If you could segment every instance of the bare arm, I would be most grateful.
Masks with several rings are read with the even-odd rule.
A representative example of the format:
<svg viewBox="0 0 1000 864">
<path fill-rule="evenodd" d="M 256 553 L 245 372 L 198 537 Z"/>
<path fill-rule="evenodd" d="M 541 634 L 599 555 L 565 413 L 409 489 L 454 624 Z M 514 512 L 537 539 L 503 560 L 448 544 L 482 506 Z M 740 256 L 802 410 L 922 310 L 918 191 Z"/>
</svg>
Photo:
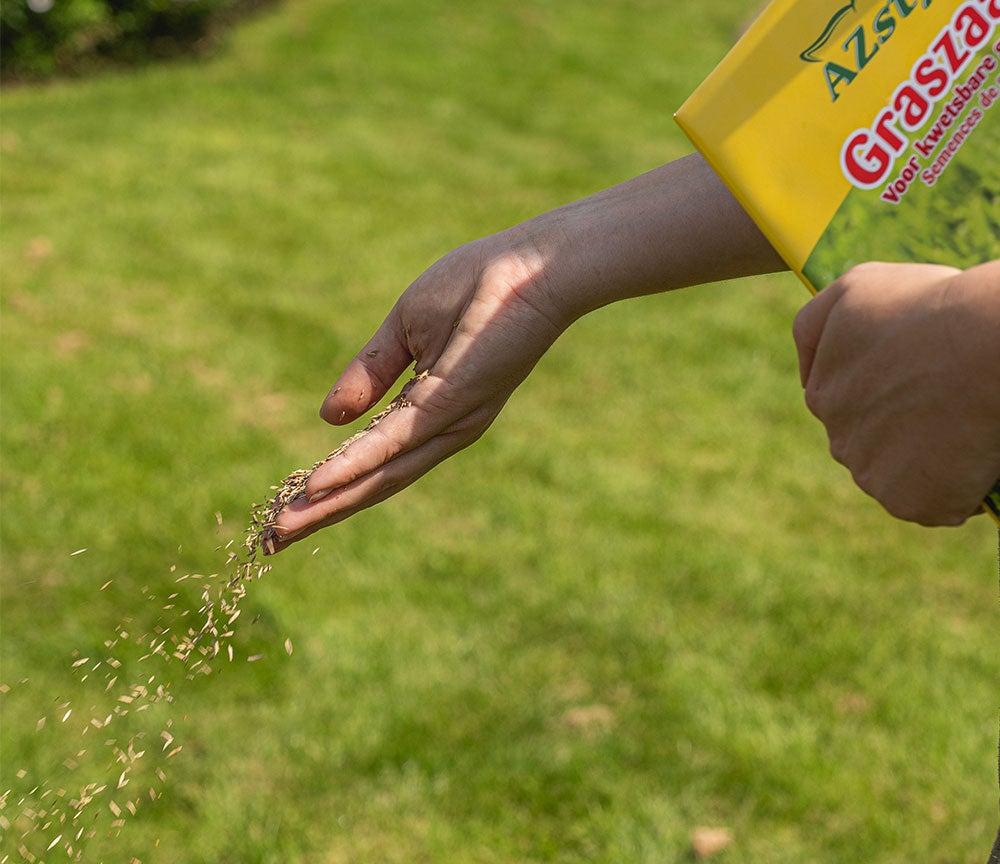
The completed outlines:
<svg viewBox="0 0 1000 864">
<path fill-rule="evenodd" d="M 385 499 L 481 436 L 545 351 L 572 322 L 588 312 L 618 300 L 722 279 L 786 269 L 781 259 L 700 156 L 692 155 L 579 201 L 541 215 L 501 233 L 461 246 L 431 266 L 403 293 L 379 329 L 341 374 L 323 403 L 320 416 L 334 425 L 351 422 L 374 406 L 413 363 L 421 376 L 408 391 L 409 408 L 391 413 L 369 433 L 312 472 L 303 497 L 289 505 L 279 517 L 275 532 L 276 550 Z"/>
<path fill-rule="evenodd" d="M 555 305 L 574 318 L 610 302 L 720 280 L 786 269 L 784 263 L 720 180 L 700 156 L 695 153 L 589 197 L 534 218 L 515 229 L 559 275 L 553 289 Z"/>
</svg>

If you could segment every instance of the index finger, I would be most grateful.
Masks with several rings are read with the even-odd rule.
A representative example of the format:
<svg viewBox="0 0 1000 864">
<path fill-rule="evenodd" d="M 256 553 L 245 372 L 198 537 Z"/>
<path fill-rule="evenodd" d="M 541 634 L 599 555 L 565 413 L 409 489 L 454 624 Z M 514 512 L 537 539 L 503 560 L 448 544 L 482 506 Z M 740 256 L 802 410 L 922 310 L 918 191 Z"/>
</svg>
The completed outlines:
<svg viewBox="0 0 1000 864">
<path fill-rule="evenodd" d="M 346 441 L 325 461 L 316 467 L 307 481 L 305 495 L 310 502 L 318 501 L 331 491 L 341 488 L 370 473 L 403 454 L 416 448 L 435 436 L 457 419 L 454 412 L 432 409 L 434 392 L 446 384 L 426 371 L 410 380 L 387 408 L 373 418 L 365 429 Z"/>
<path fill-rule="evenodd" d="M 843 294 L 842 283 L 838 280 L 820 291 L 800 309 L 793 322 L 793 336 L 797 348 L 801 385 L 807 387 L 813 364 L 826 323 L 832 310 Z"/>
<path fill-rule="evenodd" d="M 413 357 L 406 343 L 398 318 L 394 309 L 365 346 L 344 369 L 325 398 L 320 410 L 320 416 L 331 425 L 341 425 L 355 420 L 377 403 L 413 361 Z"/>
</svg>

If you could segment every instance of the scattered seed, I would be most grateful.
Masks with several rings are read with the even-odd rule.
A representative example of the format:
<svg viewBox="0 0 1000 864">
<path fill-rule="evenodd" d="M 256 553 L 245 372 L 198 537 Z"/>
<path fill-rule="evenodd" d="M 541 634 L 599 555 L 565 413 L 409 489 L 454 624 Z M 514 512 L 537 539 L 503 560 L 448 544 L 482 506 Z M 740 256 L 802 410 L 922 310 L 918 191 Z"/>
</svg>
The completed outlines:
<svg viewBox="0 0 1000 864">
<path fill-rule="evenodd" d="M 111 710 L 93 713 L 80 734 L 115 726 L 115 733 L 91 733 L 93 745 L 63 759 L 61 764 L 68 772 L 79 772 L 101 754 L 108 754 L 110 766 L 105 766 L 94 782 L 65 784 L 76 790 L 72 796 L 61 786 L 40 783 L 16 799 L 16 820 L 0 815 L 0 830 L 12 824 L 25 827 L 24 839 L 33 831 L 39 832 L 33 851 L 23 844 L 17 847 L 23 861 L 38 861 L 43 844 L 49 852 L 61 844 L 71 860 L 83 860 L 85 842 L 98 834 L 93 819 L 79 819 L 92 804 L 113 817 L 112 830 L 124 828 L 126 812 L 135 816 L 142 793 L 121 805 L 110 796 L 135 779 L 154 801 L 160 796 L 155 787 L 142 782 L 141 760 L 145 754 L 143 732 L 128 733 L 129 714 L 145 711 L 158 703 L 174 703 L 172 688 L 154 672 L 142 683 L 124 684 L 119 675 L 127 668 L 111 651 L 133 644 L 149 648 L 139 661 L 179 663 L 187 680 L 197 673 L 211 674 L 211 661 L 224 648 L 231 662 L 235 655 L 232 641 L 249 583 L 263 577 L 271 568 L 259 559 L 259 553 L 273 553 L 277 548 L 276 524 L 278 516 L 290 502 L 302 496 L 312 471 L 329 459 L 341 454 L 392 412 L 407 407 L 410 386 L 428 373 L 424 372 L 412 379 L 386 409 L 372 417 L 369 424 L 308 470 L 293 471 L 276 487 L 267 503 L 253 505 L 242 545 L 233 550 L 233 539 L 223 547 L 228 555 L 223 573 L 179 575 L 173 578 L 177 584 L 191 579 L 201 584 L 200 607 L 178 610 L 180 594 L 171 592 L 161 610 L 193 623 L 182 630 L 161 621 L 135 639 L 130 635 L 136 619 L 127 616 L 115 629 L 115 636 L 103 643 L 109 654 L 103 658 L 81 657 L 74 653 L 71 669 L 89 667 L 75 680 L 84 681 L 90 673 L 103 670 Z M 170 731 L 161 731 L 162 747 L 151 758 L 169 761 L 183 749 Z M 72 842 L 66 842 L 67 833 L 57 830 L 54 840 L 46 836 L 57 826 L 81 826 Z M 69 701 L 55 706 L 62 723 L 67 723 L 75 710 Z M 0 793 L 0 810 L 15 804 L 10 790 Z M 160 593 L 147 585 L 140 589 L 145 600 L 155 601 Z M 168 779 L 158 763 L 148 768 L 161 784 Z M 17 779 L 31 785 L 26 769 L 17 770 Z M 294 653 L 291 638 L 283 640 L 287 655 Z M 264 659 L 264 652 L 247 656 L 247 663 Z M 37 720 L 36 731 L 44 729 L 47 718 Z M 10 685 L 0 683 L 0 693 L 10 693 Z M 98 589 L 104 591 L 115 580 L 107 579 Z M 215 513 L 218 526 L 224 525 L 221 513 Z M 75 556 L 88 551 L 83 547 L 70 554 Z M 10 856 L 3 855 L 0 864 L 5 864 Z M 119 772 L 116 781 L 110 765 Z"/>
</svg>

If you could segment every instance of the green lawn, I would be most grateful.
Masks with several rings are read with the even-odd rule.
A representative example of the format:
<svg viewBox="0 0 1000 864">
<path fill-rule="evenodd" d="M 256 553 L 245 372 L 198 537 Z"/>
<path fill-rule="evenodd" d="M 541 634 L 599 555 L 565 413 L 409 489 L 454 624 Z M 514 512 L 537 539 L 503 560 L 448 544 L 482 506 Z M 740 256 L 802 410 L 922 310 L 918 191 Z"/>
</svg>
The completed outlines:
<svg viewBox="0 0 1000 864">
<path fill-rule="evenodd" d="M 696 826 L 728 829 L 722 864 L 983 864 L 997 826 L 997 535 L 982 518 L 954 531 L 895 524 L 828 458 L 824 432 L 803 407 L 789 326 L 806 290 L 788 274 L 621 303 L 578 322 L 550 352 L 483 440 L 396 498 L 284 553 L 248 594 L 235 638 L 236 658 L 191 681 L 128 641 L 199 602 L 197 583 L 177 576 L 220 572 L 228 540 L 241 538 L 250 507 L 287 473 L 328 452 L 344 435 L 315 416 L 329 385 L 413 277 L 449 248 L 641 172 L 690 151 L 670 115 L 731 44 L 757 0 L 528 0 L 522 3 L 291 0 L 240 29 L 217 58 L 3 93 L 0 138 L 2 565 L 2 709 L 0 861 L 67 860 L 66 843 L 87 862 L 218 864 L 692 862 Z M 127 787 L 106 793 L 120 810 L 141 801 L 122 829 L 105 802 L 63 827 L 56 818 L 84 782 L 119 780 L 101 729 L 81 730 L 116 706 L 104 672 L 86 672 L 113 649 L 124 657 L 122 679 L 168 682 L 175 699 L 120 717 L 113 728 L 147 749 Z"/>
</svg>

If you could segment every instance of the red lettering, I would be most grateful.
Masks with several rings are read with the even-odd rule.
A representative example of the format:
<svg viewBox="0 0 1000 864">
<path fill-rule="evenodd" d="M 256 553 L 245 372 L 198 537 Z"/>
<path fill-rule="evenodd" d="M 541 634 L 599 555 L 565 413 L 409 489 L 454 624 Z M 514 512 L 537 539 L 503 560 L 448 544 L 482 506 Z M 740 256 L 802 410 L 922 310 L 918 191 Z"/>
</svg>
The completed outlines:
<svg viewBox="0 0 1000 864">
<path fill-rule="evenodd" d="M 924 123 L 930 114 L 931 104 L 918 90 L 911 85 L 907 84 L 898 91 L 892 106 L 902 115 L 901 120 L 904 128 L 911 130 L 916 129 Z"/>
<path fill-rule="evenodd" d="M 906 194 L 911 184 L 917 176 L 920 166 L 917 157 L 913 155 L 896 180 L 889 183 L 883 191 L 880 197 L 888 203 L 898 204 Z"/>
<path fill-rule="evenodd" d="M 948 75 L 944 69 L 940 68 L 933 57 L 925 57 L 918 64 L 914 71 L 914 79 L 920 86 L 924 87 L 929 98 L 937 99 L 946 91 L 950 80 Z"/>
<path fill-rule="evenodd" d="M 898 204 L 901 199 L 900 195 L 891 184 L 882 192 L 880 197 L 888 203 Z"/>
<path fill-rule="evenodd" d="M 971 52 L 967 50 L 960 54 L 956 47 L 950 30 L 945 30 L 941 37 L 932 47 L 938 51 L 943 51 L 947 59 L 953 76 L 958 74 L 964 63 L 969 57 Z"/>
<path fill-rule="evenodd" d="M 887 109 L 881 114 L 876 122 L 874 129 L 879 137 L 891 151 L 897 154 L 903 150 L 906 144 L 906 139 L 901 136 L 897 131 L 888 125 L 896 119 L 895 113 L 891 110 Z"/>
<path fill-rule="evenodd" d="M 892 157 L 878 141 L 874 140 L 870 130 L 861 128 L 846 140 L 841 155 L 841 164 L 843 172 L 858 187 L 868 189 L 873 188 L 881 183 L 885 178 L 892 166 Z"/>
<path fill-rule="evenodd" d="M 966 6 L 959 13 L 955 21 L 956 28 L 964 28 L 964 40 L 967 46 L 973 49 L 978 48 L 990 35 L 992 28 L 988 21 L 973 7 Z"/>
<path fill-rule="evenodd" d="M 909 79 L 902 82 L 868 128 L 856 129 L 843 143 L 840 156 L 842 173 L 855 186 L 867 190 L 888 183 L 881 194 L 886 201 L 898 201 L 917 177 L 933 179 L 939 172 L 937 167 L 922 174 L 913 158 L 893 180 L 888 177 L 910 143 L 907 136 L 924 126 L 936 115 L 934 126 L 914 147 L 927 158 L 944 143 L 944 155 L 938 159 L 942 166 L 977 124 L 984 110 L 1000 103 L 1000 89 L 991 80 L 996 69 L 1000 67 L 1000 41 L 994 47 L 996 56 L 983 50 L 1000 25 L 1000 0 L 955 0 L 950 23 L 936 34 L 932 43 L 911 68 Z M 856 31 L 843 47 L 846 52 L 854 41 L 858 54 L 858 70 L 849 70 L 852 77 L 857 75 L 882 41 L 882 36 L 889 37 L 898 22 L 888 13 L 894 0 L 889 0 L 876 16 L 874 32 L 877 38 L 869 55 L 863 32 Z M 982 60 L 973 73 L 957 80 L 978 52 Z M 966 117 L 961 117 L 970 103 L 974 106 Z M 946 134 L 953 136 L 947 143 L 943 140 Z M 925 0 L 925 9 L 933 0 Z"/>
</svg>

